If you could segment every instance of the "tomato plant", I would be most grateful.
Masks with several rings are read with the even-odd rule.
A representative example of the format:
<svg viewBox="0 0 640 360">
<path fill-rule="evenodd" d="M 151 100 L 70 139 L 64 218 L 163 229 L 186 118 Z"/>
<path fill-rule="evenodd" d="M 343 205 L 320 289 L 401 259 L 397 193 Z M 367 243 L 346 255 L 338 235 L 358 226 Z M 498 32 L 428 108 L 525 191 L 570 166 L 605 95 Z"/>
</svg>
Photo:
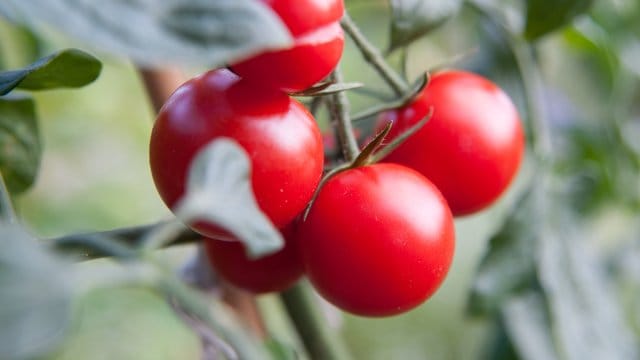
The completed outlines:
<svg viewBox="0 0 640 360">
<path fill-rule="evenodd" d="M 0 0 L 0 237 L 0 272 L 0 359 L 88 359 L 104 353 L 108 358 L 259 359 L 441 358 L 466 360 L 523 358 L 640 359 L 640 318 L 637 304 L 639 251 L 640 178 L 638 53 L 640 8 L 634 0 L 423 1 L 263 0 L 231 1 L 88 1 Z M 485 210 L 508 189 L 523 159 L 523 130 L 514 104 L 489 78 L 509 83 L 529 130 L 528 173 L 495 212 L 453 224 L 453 217 Z M 440 288 L 450 272 L 455 277 L 433 302 L 391 322 L 345 317 L 345 347 L 336 336 L 339 312 L 320 312 L 314 290 L 344 311 L 363 316 L 388 316 L 414 309 Z M 146 95 L 159 114 L 150 139 L 151 172 L 162 198 L 178 216 L 160 220 L 166 211 L 146 176 L 149 121 L 133 122 L 147 116 Z M 106 63 L 79 49 L 59 49 L 65 34 L 109 57 Z M 87 86 L 99 80 L 84 96 L 70 90 L 52 97 L 34 92 Z M 464 71 L 436 72 L 429 84 L 424 69 L 454 66 L 483 74 L 489 79 Z M 361 149 L 359 133 L 378 128 L 375 120 L 386 125 Z M 218 69 L 185 82 L 184 73 L 203 68 Z M 111 119 L 96 128 L 85 119 Z M 259 302 L 253 295 L 280 291 Z M 127 338 L 104 337 L 104 329 Z M 325 133 L 324 149 L 316 121 Z M 108 79 L 97 79 L 104 65 Z M 354 49 L 341 59 L 346 44 Z M 296 281 L 307 272 L 311 281 Z M 88 261 L 103 256 L 114 261 Z"/>
<path fill-rule="evenodd" d="M 186 174 L 193 157 L 205 145 L 217 137 L 227 137 L 236 141 L 246 150 L 252 165 L 251 175 L 252 185 L 258 205 L 278 229 L 284 227 L 303 209 L 311 197 L 320 179 L 323 167 L 323 152 L 321 134 L 311 114 L 299 103 L 281 91 L 258 87 L 239 78 L 226 69 L 206 73 L 185 83 L 173 94 L 160 111 L 152 132 L 150 144 L 150 162 L 153 179 L 162 198 L 171 209 L 184 193 Z M 195 224 L 196 230 L 208 236 L 221 236 L 220 230 L 210 224 Z"/>
<path fill-rule="evenodd" d="M 417 306 L 434 293 L 445 278 L 452 260 L 454 249 L 454 228 L 451 213 L 439 192 L 428 180 L 414 170 L 395 164 L 376 164 L 343 171 L 329 179 L 321 189 L 306 219 L 299 228 L 300 246 L 309 279 L 323 297 L 341 309 L 364 316 L 386 316 L 401 313 Z"/>
<path fill-rule="evenodd" d="M 276 253 L 256 259 L 251 259 L 247 256 L 244 245 L 240 242 L 211 239 L 205 240 L 204 245 L 207 251 L 209 260 L 218 274 L 235 286 L 258 294 L 263 293 L 282 291 L 294 284 L 303 274 L 303 266 L 298 249 L 297 239 L 294 234 L 295 222 L 282 231 L 285 242 L 284 247 Z"/>
<path fill-rule="evenodd" d="M 494 202 L 506 189 L 513 179 L 520 165 L 524 150 L 524 137 L 520 119 L 516 108 L 508 96 L 495 84 L 479 75 L 462 71 L 449 71 L 435 74 L 427 86 L 412 102 L 401 108 L 380 114 L 382 124 L 392 120 L 394 124 L 389 138 L 397 136 L 422 119 L 433 109 L 433 116 L 426 125 L 388 156 L 384 160 L 405 165 L 419 171 L 435 184 L 445 197 L 454 215 L 466 215 L 482 210 Z"/>
<path fill-rule="evenodd" d="M 289 30 L 294 38 L 294 45 L 287 49 L 265 52 L 238 63 L 232 65 L 232 70 L 244 78 L 263 84 L 292 92 L 306 89 L 327 76 L 337 65 L 342 54 L 344 43 L 344 36 L 339 21 L 344 11 L 343 0 L 316 1 L 312 0 L 263 0 L 278 14 Z"/>
</svg>

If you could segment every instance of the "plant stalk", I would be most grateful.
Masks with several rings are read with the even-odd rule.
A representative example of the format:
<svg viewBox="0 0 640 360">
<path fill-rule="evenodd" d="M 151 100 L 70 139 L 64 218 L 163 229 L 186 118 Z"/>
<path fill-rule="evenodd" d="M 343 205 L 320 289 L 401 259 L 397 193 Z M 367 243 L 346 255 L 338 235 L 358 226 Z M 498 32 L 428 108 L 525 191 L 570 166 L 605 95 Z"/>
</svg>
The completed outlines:
<svg viewBox="0 0 640 360">
<path fill-rule="evenodd" d="M 364 34 L 360 30 L 346 11 L 341 21 L 341 24 L 344 30 L 352 39 L 360 51 L 366 61 L 372 65 L 379 74 L 391 88 L 397 96 L 401 96 L 409 91 L 409 86 L 404 80 L 385 60 L 383 56 L 377 47 L 370 43 Z"/>
<path fill-rule="evenodd" d="M 354 129 L 349 116 L 349 102 L 346 93 L 342 91 L 331 95 L 329 105 L 331 116 L 335 124 L 338 137 L 341 147 L 341 149 L 346 160 L 350 162 L 358 156 L 359 148 L 354 133 Z M 339 68 L 336 68 L 331 76 L 332 80 L 337 84 L 341 84 L 343 80 L 342 74 Z"/>
<path fill-rule="evenodd" d="M 280 297 L 288 313 L 290 318 L 298 332 L 311 359 L 314 360 L 348 360 L 350 357 L 344 345 L 336 335 L 336 331 L 330 328 L 325 317 L 318 309 L 317 302 L 308 283 L 301 281 L 290 289 L 282 293 Z"/>
</svg>

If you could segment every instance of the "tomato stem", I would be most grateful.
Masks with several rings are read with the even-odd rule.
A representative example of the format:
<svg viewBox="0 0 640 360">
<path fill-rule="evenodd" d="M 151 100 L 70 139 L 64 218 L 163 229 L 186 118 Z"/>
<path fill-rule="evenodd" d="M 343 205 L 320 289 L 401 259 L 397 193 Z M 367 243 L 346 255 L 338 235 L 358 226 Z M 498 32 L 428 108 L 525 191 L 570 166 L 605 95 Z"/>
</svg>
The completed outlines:
<svg viewBox="0 0 640 360">
<path fill-rule="evenodd" d="M 352 116 L 351 117 L 352 121 L 356 122 L 370 118 L 382 112 L 399 108 L 413 101 L 414 98 L 423 91 L 424 87 L 428 84 L 431 75 L 427 72 L 417 80 L 410 91 L 406 93 L 398 99 L 377 105 L 364 110 Z"/>
<path fill-rule="evenodd" d="M 142 237 L 157 227 L 164 226 L 167 222 L 158 223 L 133 227 L 116 229 L 107 231 L 69 235 L 52 239 L 46 240 L 47 244 L 57 250 L 66 253 L 80 253 L 82 261 L 106 257 L 113 256 L 115 252 L 104 247 L 100 239 L 105 240 L 117 239 L 125 246 L 138 247 L 141 243 Z M 201 240 L 202 236 L 185 227 L 179 235 L 170 243 L 163 245 L 168 246 L 195 242 Z"/>
<path fill-rule="evenodd" d="M 402 133 L 395 138 L 389 144 L 384 147 L 379 151 L 371 156 L 369 163 L 376 163 L 382 160 L 408 139 L 410 137 L 422 128 L 431 118 L 433 114 L 433 107 L 430 107 L 428 114 L 422 119 Z"/>
<path fill-rule="evenodd" d="M 330 95 L 329 107 L 332 119 L 334 122 L 341 147 L 341 149 L 345 158 L 349 162 L 356 158 L 359 152 L 359 148 L 355 137 L 352 123 L 349 117 L 349 102 L 345 92 L 338 92 Z M 331 75 L 333 82 L 340 85 L 343 81 L 342 74 L 338 67 L 337 67 Z"/>
<path fill-rule="evenodd" d="M 409 86 L 404 80 L 385 60 L 378 48 L 369 42 L 365 35 L 360 30 L 346 11 L 341 21 L 341 24 L 344 30 L 352 39 L 360 51 L 366 61 L 373 66 L 373 67 L 391 88 L 397 96 L 401 96 L 409 91 Z"/>
<path fill-rule="evenodd" d="M 329 325 L 325 317 L 318 309 L 317 300 L 307 282 L 300 282 L 294 286 L 281 294 L 280 297 L 285 307 L 290 318 L 298 332 L 311 359 L 314 360 L 346 360 L 350 358 L 345 346 L 336 335 L 334 330 L 330 329 Z"/>
<path fill-rule="evenodd" d="M 215 303 L 208 301 L 195 290 L 176 277 L 167 274 L 161 280 L 158 289 L 166 295 L 168 299 L 178 306 L 178 310 L 182 311 L 186 318 L 203 325 L 195 327 L 199 335 L 209 343 L 215 342 L 219 351 L 223 353 L 228 359 L 268 359 L 267 354 L 259 344 L 259 340 L 234 323 L 237 321 Z M 209 336 L 203 337 L 203 333 Z M 216 334 L 221 335 L 219 339 Z"/>
<path fill-rule="evenodd" d="M 349 168 L 355 168 L 366 165 L 373 162 L 372 157 L 374 153 L 380 146 L 390 131 L 393 124 L 390 120 L 381 132 L 377 134 L 373 140 L 367 144 L 363 150 L 353 162 Z"/>
</svg>

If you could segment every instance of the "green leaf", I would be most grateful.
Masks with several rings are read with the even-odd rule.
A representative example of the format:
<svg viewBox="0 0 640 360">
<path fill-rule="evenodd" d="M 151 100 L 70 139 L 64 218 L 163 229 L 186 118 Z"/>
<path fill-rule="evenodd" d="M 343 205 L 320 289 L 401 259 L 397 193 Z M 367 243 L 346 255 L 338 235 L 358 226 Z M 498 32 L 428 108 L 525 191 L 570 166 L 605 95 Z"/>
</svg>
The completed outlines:
<svg viewBox="0 0 640 360">
<path fill-rule="evenodd" d="M 98 50 L 104 50 L 129 57 L 141 65 L 160 66 L 172 63 L 187 65 L 204 65 L 215 67 L 247 57 L 264 50 L 289 46 L 292 42 L 291 36 L 280 19 L 263 1 L 247 0 L 165 0 L 160 2 L 137 0 L 115 0 L 103 2 L 79 0 L 60 0 L 56 1 L 42 0 L 3 0 L 0 4 L 0 11 L 14 21 L 45 30 L 52 26 Z"/>
<path fill-rule="evenodd" d="M 476 315 L 488 315 L 495 314 L 505 302 L 520 291 L 524 291 L 535 285 L 535 254 L 537 246 L 537 227 L 534 195 L 541 195 L 537 191 L 531 190 L 517 204 L 514 211 L 506 221 L 502 227 L 490 240 L 489 249 L 482 259 L 474 281 L 468 306 L 471 314 Z"/>
<path fill-rule="evenodd" d="M 494 22 L 502 27 L 504 27 L 498 31 L 506 30 L 510 33 L 521 33 L 523 28 L 524 20 L 524 11 L 522 1 L 518 0 L 467 0 L 467 4 L 473 8 L 480 11 L 485 16 L 489 18 Z"/>
<path fill-rule="evenodd" d="M 527 360 L 555 360 L 559 358 L 555 353 L 554 348 L 553 339 L 549 331 L 551 324 L 545 299 L 540 292 L 534 291 L 530 291 L 526 293 L 507 300 L 502 308 L 502 318 L 507 333 L 522 359 Z"/>
<path fill-rule="evenodd" d="M 440 26 L 448 19 L 456 14 L 462 5 L 462 0 L 391 0 L 391 8 L 392 12 L 391 25 L 391 42 L 389 48 L 389 52 L 409 44 Z"/>
<path fill-rule="evenodd" d="M 34 183 L 40 164 L 42 149 L 33 99 L 26 97 L 13 97 L 0 97 L 0 169 L 10 192 L 17 193 L 24 191 Z"/>
<path fill-rule="evenodd" d="M 180 219 L 186 223 L 205 220 L 214 223 L 232 234 L 246 245 L 250 257 L 260 257 L 274 252 L 282 248 L 284 241 L 281 234 L 259 208 L 252 190 L 250 175 L 251 165 L 249 158 L 243 148 L 231 139 L 223 138 L 213 141 L 197 154 L 191 166 L 187 183 L 187 193 L 178 205 L 176 213 Z"/>
<path fill-rule="evenodd" d="M 535 40 L 545 35 L 566 25 L 570 22 L 577 16 L 587 11 L 593 2 L 593 0 L 558 0 L 554 1 L 542 0 L 527 0 L 526 23 L 524 33 L 525 37 L 530 40 Z"/>
<path fill-rule="evenodd" d="M 559 353 L 570 354 L 569 359 L 591 360 L 604 359 L 636 359 L 640 357 L 640 345 L 629 329 L 621 310 L 618 296 L 608 276 L 604 262 L 593 251 L 588 244 L 589 235 L 582 232 L 577 221 L 560 208 L 551 209 L 547 207 L 545 214 L 548 224 L 540 229 L 540 250 L 537 265 L 538 276 L 550 310 L 552 330 Z"/>
<path fill-rule="evenodd" d="M 94 81 L 99 75 L 101 71 L 102 65 L 99 60 L 87 53 L 76 49 L 67 49 L 48 56 L 37 61 L 22 69 L 3 72 L 0 72 L 0 95 L 6 94 L 14 88 L 18 87 L 31 90 L 41 90 L 59 88 L 70 88 L 81 87 Z"/>
<path fill-rule="evenodd" d="M 0 323 L 0 359 L 23 359 L 32 358 L 49 351 L 63 339 L 71 321 L 73 286 L 70 280 L 70 271 L 66 264 L 45 251 L 24 229 L 14 224 L 0 223 L 0 242 L 3 250 L 0 254 Z"/>
</svg>

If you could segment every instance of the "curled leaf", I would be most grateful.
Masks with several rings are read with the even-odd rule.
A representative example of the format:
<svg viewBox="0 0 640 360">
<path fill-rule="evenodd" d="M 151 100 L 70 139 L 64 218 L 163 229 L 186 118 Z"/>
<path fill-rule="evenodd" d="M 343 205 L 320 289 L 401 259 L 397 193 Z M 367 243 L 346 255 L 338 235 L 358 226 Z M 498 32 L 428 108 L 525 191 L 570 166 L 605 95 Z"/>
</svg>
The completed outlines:
<svg viewBox="0 0 640 360">
<path fill-rule="evenodd" d="M 181 220 L 187 223 L 198 221 L 205 221 L 213 223 L 229 232 L 245 244 L 250 257 L 258 257 L 270 254 L 282 248 L 284 241 L 280 233 L 260 209 L 253 193 L 250 175 L 251 163 L 244 149 L 233 140 L 225 138 L 221 138 L 213 141 L 197 154 L 192 163 L 188 177 L 185 195 L 176 208 L 176 213 Z"/>
</svg>

